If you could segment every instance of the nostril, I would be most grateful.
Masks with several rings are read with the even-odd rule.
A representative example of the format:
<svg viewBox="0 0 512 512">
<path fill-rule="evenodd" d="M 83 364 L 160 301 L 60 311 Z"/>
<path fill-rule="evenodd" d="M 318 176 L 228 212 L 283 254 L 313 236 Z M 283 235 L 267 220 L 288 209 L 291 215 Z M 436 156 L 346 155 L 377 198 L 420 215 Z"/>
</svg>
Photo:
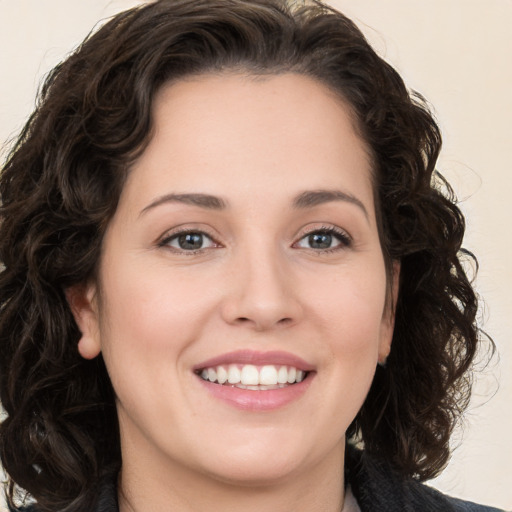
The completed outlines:
<svg viewBox="0 0 512 512">
<path fill-rule="evenodd" d="M 260 327 L 260 323 L 254 320 L 251 320 L 251 318 L 245 316 L 241 316 L 236 319 L 236 323 L 241 324 L 253 324 L 258 327 Z M 293 323 L 293 319 L 289 317 L 285 317 L 278 320 L 274 325 L 280 325 L 284 326 Z"/>
<path fill-rule="evenodd" d="M 277 321 L 276 325 L 286 325 L 293 322 L 292 318 L 288 317 L 285 317 Z M 250 318 L 246 317 L 238 317 L 236 320 L 237 323 L 253 323 L 257 324 L 257 322 L 251 320 Z"/>
</svg>

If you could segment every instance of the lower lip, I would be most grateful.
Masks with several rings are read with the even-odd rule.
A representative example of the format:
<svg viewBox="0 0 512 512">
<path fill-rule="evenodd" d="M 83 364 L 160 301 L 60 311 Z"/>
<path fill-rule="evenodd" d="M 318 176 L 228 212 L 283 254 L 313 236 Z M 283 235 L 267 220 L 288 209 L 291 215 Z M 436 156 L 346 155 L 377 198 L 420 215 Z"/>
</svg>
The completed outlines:
<svg viewBox="0 0 512 512">
<path fill-rule="evenodd" d="M 283 407 L 300 398 L 308 388 L 314 376 L 314 372 L 309 372 L 303 381 L 282 388 L 267 390 L 250 390 L 224 385 L 216 384 L 198 377 L 201 383 L 207 390 L 211 394 L 216 398 L 221 400 L 239 409 L 254 411 L 264 411 L 277 409 Z"/>
</svg>

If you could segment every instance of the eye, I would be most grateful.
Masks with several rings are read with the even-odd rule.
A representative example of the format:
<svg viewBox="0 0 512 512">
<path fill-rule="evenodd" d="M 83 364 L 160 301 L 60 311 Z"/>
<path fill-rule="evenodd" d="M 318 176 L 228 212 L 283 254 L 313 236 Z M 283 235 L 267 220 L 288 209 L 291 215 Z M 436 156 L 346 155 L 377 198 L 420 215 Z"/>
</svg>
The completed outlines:
<svg viewBox="0 0 512 512">
<path fill-rule="evenodd" d="M 211 237 L 204 233 L 199 231 L 184 231 L 172 235 L 165 238 L 159 245 L 169 247 L 179 251 L 192 252 L 212 247 L 216 247 L 218 246 Z"/>
<path fill-rule="evenodd" d="M 340 230 L 333 228 L 323 228 L 323 229 L 312 231 L 298 241 L 295 245 L 297 247 L 311 249 L 321 251 L 335 250 L 339 248 L 347 247 L 351 245 L 351 239 L 348 234 Z"/>
</svg>

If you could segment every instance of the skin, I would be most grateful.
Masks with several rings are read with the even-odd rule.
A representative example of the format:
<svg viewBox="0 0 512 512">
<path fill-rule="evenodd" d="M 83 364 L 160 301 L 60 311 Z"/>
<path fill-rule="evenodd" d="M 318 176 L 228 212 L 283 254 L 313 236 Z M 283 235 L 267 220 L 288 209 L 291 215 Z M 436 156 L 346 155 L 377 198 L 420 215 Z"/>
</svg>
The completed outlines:
<svg viewBox="0 0 512 512">
<path fill-rule="evenodd" d="M 300 75 L 286 74 L 262 78 L 226 74 L 202 76 L 164 86 L 154 102 L 155 131 L 149 146 L 133 166 L 104 239 L 98 281 L 69 291 L 68 296 L 82 335 L 78 348 L 84 358 L 94 358 L 102 351 L 118 400 L 123 459 L 120 487 L 120 511 L 211 510 L 339 511 L 343 506 L 344 433 L 366 398 L 377 364 L 389 354 L 394 320 L 386 303 L 386 271 L 378 235 L 371 178 L 371 163 L 365 143 L 358 136 L 346 104 L 320 83 Z M 284 351 L 302 358 L 315 368 L 306 392 L 281 408 L 263 411 L 244 410 L 211 397 L 192 368 L 205 360 L 236 350 Z M 222 209 L 162 198 L 169 194 L 192 194 L 221 197 Z M 175 236 L 177 228 L 205 234 L 200 251 L 183 250 Z M 337 196 L 317 200 L 317 204 L 296 206 L 297 197 L 307 191 L 337 191 Z M 311 246 L 310 233 L 333 228 L 337 230 L 328 249 Z"/>
</svg>

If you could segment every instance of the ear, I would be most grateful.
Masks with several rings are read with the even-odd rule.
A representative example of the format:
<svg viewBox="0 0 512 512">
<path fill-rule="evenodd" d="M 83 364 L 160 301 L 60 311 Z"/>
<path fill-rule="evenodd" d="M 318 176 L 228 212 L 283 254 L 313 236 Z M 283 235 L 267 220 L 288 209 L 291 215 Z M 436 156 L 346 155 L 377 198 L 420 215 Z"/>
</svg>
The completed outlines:
<svg viewBox="0 0 512 512">
<path fill-rule="evenodd" d="M 384 366 L 390 353 L 395 322 L 395 318 L 396 306 L 398 298 L 400 273 L 400 261 L 394 259 L 392 266 L 392 274 L 391 281 L 389 285 L 388 296 L 382 320 L 381 331 L 381 336 L 379 345 L 378 362 L 380 365 Z"/>
<path fill-rule="evenodd" d="M 99 323 L 97 302 L 96 295 L 96 283 L 86 283 L 73 286 L 65 290 L 65 295 L 77 325 L 81 333 L 81 337 L 78 344 L 78 350 L 81 356 L 86 359 L 92 359 L 99 355 L 101 348 L 99 332 Z"/>
</svg>

